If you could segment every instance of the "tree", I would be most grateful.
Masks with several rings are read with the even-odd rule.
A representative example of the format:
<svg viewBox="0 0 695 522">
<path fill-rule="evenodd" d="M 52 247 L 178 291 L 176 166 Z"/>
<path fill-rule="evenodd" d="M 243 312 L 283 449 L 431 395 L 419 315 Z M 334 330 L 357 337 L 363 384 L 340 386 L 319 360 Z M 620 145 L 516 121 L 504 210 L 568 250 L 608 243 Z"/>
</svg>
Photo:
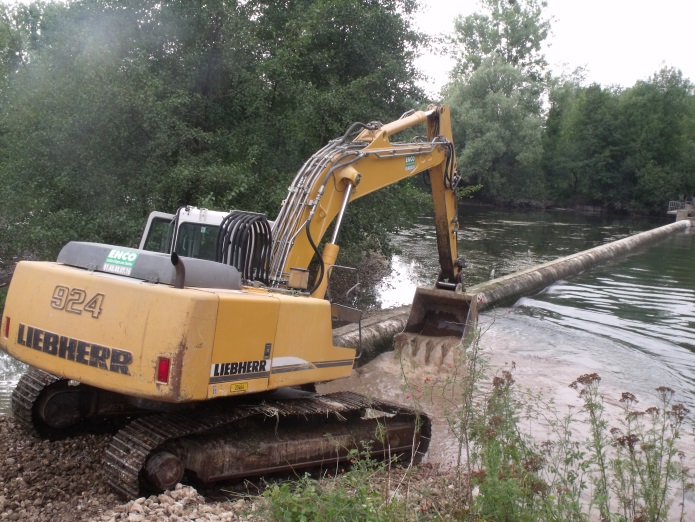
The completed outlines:
<svg viewBox="0 0 695 522">
<path fill-rule="evenodd" d="M 593 84 L 579 93 L 569 114 L 561 140 L 572 182 L 570 186 L 571 193 L 575 203 L 587 204 L 610 205 L 619 209 L 621 201 L 625 201 L 626 193 L 632 188 L 623 184 L 619 171 L 619 167 L 622 155 L 622 144 L 618 122 L 618 109 L 619 91 L 603 88 L 597 84 Z"/>
<path fill-rule="evenodd" d="M 51 258 L 67 240 L 76 239 L 135 245 L 146 213 L 154 209 L 170 211 L 183 204 L 221 208 L 237 208 L 276 214 L 290 179 L 303 162 L 327 141 L 341 134 L 353 120 L 388 120 L 417 104 L 419 97 L 413 63 L 420 37 L 411 27 L 410 17 L 417 5 L 411 0 L 287 0 L 283 2 L 218 0 L 195 2 L 187 0 L 75 0 L 64 3 L 37 3 L 7 8 L 0 33 L 3 71 L 13 68 L 0 94 L 0 180 L 11 196 L 0 212 L 0 224 L 8 240 L 2 248 Z M 373 202 L 374 213 L 383 218 L 382 239 L 403 214 L 405 206 L 394 192 L 391 207 Z M 357 215 L 352 221 L 356 231 L 367 229 Z"/>
<path fill-rule="evenodd" d="M 663 214 L 667 201 L 691 193 L 695 185 L 695 167 L 692 152 L 695 147 L 693 86 L 678 70 L 665 68 L 646 81 L 639 81 L 629 89 L 605 88 L 595 84 L 584 88 L 576 82 L 567 82 L 555 86 L 550 95 L 551 106 L 546 127 L 544 165 L 548 182 L 557 201 L 564 203 L 598 205 L 614 209 Z"/>
<path fill-rule="evenodd" d="M 483 194 L 490 198 L 502 198 L 510 200 L 531 199 L 540 199 L 544 197 L 539 165 L 541 150 L 541 135 L 542 121 L 537 109 L 531 106 L 535 98 L 524 91 L 521 71 L 506 63 L 490 58 L 482 63 L 467 83 L 458 83 L 451 86 L 448 93 L 448 101 L 452 104 L 455 121 L 460 122 L 456 130 L 463 129 L 463 134 L 459 133 L 455 136 L 457 144 L 462 143 L 464 148 L 459 154 L 459 162 L 463 172 L 470 183 L 480 183 L 484 185 Z"/>
<path fill-rule="evenodd" d="M 485 58 L 496 57 L 520 71 L 532 81 L 544 82 L 547 63 L 541 50 L 542 46 L 550 31 L 550 20 L 543 16 L 543 9 L 547 7 L 547 1 L 531 0 L 482 0 L 481 4 L 486 12 L 458 18 L 455 23 L 455 34 L 452 42 L 457 63 L 452 74 L 453 78 L 468 78 L 482 65 Z"/>
<path fill-rule="evenodd" d="M 635 187 L 634 196 L 630 203 L 633 208 L 662 213 L 668 200 L 692 193 L 695 188 L 695 160 L 692 156 L 695 146 L 695 105 L 694 88 L 691 82 L 684 78 L 680 70 L 665 68 L 655 74 L 647 81 L 640 81 L 622 94 L 620 101 L 621 118 L 620 123 L 626 144 L 625 159 L 621 167 L 622 176 L 631 181 Z"/>
<path fill-rule="evenodd" d="M 456 49 L 457 62 L 445 92 L 445 97 L 452 106 L 454 116 L 454 129 L 462 170 L 468 181 L 483 184 L 483 196 L 490 199 L 541 200 L 546 197 L 540 164 L 542 147 L 541 140 L 543 123 L 541 101 L 546 82 L 546 63 L 541 51 L 541 45 L 548 34 L 550 23 L 543 16 L 542 9 L 546 3 L 533 0 L 517 1 L 485 0 L 482 4 L 486 12 L 458 19 L 453 44 Z"/>
<path fill-rule="evenodd" d="M 571 140 L 567 139 L 567 128 L 571 113 L 581 88 L 581 80 L 577 78 L 561 78 L 553 81 L 548 95 L 549 108 L 546 119 L 545 130 L 543 137 L 543 166 L 549 198 L 557 202 L 566 202 L 572 199 L 576 192 L 576 185 L 577 179 L 573 171 L 571 158 L 572 146 Z"/>
</svg>

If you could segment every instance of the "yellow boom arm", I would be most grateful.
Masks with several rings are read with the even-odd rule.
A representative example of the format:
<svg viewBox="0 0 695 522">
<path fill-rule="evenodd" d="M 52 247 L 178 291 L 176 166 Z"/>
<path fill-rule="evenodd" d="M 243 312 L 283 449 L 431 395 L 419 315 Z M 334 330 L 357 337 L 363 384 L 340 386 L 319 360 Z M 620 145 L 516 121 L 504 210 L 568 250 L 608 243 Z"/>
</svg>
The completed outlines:
<svg viewBox="0 0 695 522">
<path fill-rule="evenodd" d="M 270 278 L 277 282 L 287 279 L 291 267 L 307 269 L 313 256 L 318 253 L 317 245 L 337 216 L 332 238 L 325 246 L 321 257 L 323 266 L 312 291 L 312 296 L 322 298 L 325 294 L 326 284 L 325 269 L 335 263 L 339 249 L 336 242 L 344 210 L 350 202 L 406 178 L 428 170 L 430 175 L 434 205 L 438 249 L 441 272 L 439 280 L 455 283 L 458 274 L 456 237 L 458 226 L 455 188 L 458 181 L 451 129 L 449 108 L 444 106 L 430 106 L 427 111 L 416 111 L 388 124 L 356 124 L 342 137 L 331 142 L 306 162 L 293 181 L 274 226 Z M 424 123 L 427 125 L 427 139 L 413 142 L 391 142 L 391 137 L 400 132 Z M 362 128 L 357 136 L 350 141 L 351 130 L 357 132 L 356 126 Z"/>
</svg>

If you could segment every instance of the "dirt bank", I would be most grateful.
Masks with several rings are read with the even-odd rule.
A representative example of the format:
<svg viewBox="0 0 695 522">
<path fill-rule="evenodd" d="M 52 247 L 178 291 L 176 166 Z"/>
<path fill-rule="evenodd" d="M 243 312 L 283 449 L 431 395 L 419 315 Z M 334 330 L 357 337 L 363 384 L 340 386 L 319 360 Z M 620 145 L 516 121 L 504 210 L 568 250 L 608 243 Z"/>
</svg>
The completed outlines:
<svg viewBox="0 0 695 522">
<path fill-rule="evenodd" d="M 107 435 L 86 435 L 63 441 L 42 441 L 27 434 L 15 425 L 11 415 L 0 416 L 0 452 L 3 456 L 0 471 L 0 520 L 61 522 L 98 521 L 158 522 L 163 521 L 247 521 L 266 520 L 262 507 L 263 501 L 256 496 L 229 493 L 224 485 L 213 490 L 202 491 L 208 496 L 203 496 L 191 486 L 178 486 L 175 491 L 126 502 L 110 493 L 101 473 L 101 456 L 111 437 Z M 451 473 L 442 473 L 439 467 L 430 464 L 417 467 L 414 471 L 396 467 L 390 474 L 384 473 L 373 478 L 375 487 L 386 488 L 394 493 L 407 488 L 410 501 L 423 514 L 435 503 L 443 504 L 444 498 L 451 494 L 451 485 L 455 479 Z M 408 477 L 404 484 L 406 472 Z"/>
</svg>

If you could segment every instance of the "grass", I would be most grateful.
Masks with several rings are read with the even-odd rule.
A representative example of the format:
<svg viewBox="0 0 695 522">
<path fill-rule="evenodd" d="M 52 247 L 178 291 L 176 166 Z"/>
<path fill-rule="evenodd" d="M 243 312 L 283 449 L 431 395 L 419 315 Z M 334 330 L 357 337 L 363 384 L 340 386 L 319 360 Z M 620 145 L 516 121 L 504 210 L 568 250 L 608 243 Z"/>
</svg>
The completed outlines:
<svg viewBox="0 0 695 522">
<path fill-rule="evenodd" d="M 346 522 L 355 520 L 376 522 L 380 521 L 401 520 L 405 503 L 395 498 L 387 492 L 376 478 L 385 474 L 389 464 L 385 462 L 378 462 L 365 457 L 358 457 L 356 453 L 347 472 L 343 466 L 335 476 L 316 479 L 307 474 L 295 481 L 272 485 L 264 492 L 263 497 L 266 501 L 262 514 L 271 520 L 286 521 Z"/>
</svg>

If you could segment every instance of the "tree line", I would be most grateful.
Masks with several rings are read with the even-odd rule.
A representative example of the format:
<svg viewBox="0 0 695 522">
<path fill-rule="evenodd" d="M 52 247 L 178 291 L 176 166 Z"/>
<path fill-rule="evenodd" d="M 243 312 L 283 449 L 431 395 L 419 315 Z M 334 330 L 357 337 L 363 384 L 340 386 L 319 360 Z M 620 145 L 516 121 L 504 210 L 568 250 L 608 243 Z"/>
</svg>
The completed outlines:
<svg viewBox="0 0 695 522">
<path fill-rule="evenodd" d="M 480 185 L 480 197 L 488 200 L 536 205 L 591 206 L 616 211 L 663 214 L 670 199 L 695 194 L 695 99 L 693 85 L 678 69 L 666 67 L 631 87 L 586 85 L 581 68 L 569 76 L 553 77 L 541 49 L 550 31 L 550 21 L 544 14 L 545 2 L 538 0 L 484 0 L 481 12 L 459 19 L 450 42 L 458 61 L 444 95 L 457 113 L 457 143 L 462 171 L 469 181 Z"/>
<path fill-rule="evenodd" d="M 415 29 L 418 0 L 70 0 L 0 6 L 0 173 L 4 196 L 0 212 L 0 261 L 7 263 L 17 256 L 53 257 L 62 244 L 77 239 L 135 246 L 147 214 L 154 209 L 168 211 L 187 204 L 210 208 L 255 210 L 274 216 L 297 169 L 309 156 L 355 121 L 390 121 L 407 110 L 427 105 L 413 60 L 434 43 Z M 455 32 L 442 45 L 457 61 L 440 101 L 452 105 L 457 152 L 467 192 L 483 201 L 553 205 L 587 204 L 639 212 L 662 212 L 667 200 L 695 190 L 693 145 L 695 141 L 693 85 L 676 69 L 665 69 L 630 88 L 586 86 L 577 78 L 553 78 L 541 50 L 550 29 L 542 0 L 483 0 L 479 13 L 457 19 Z M 389 233 L 421 211 L 423 185 L 414 180 L 353 204 L 342 240 L 357 245 L 356 251 L 387 249 Z"/>
</svg>

